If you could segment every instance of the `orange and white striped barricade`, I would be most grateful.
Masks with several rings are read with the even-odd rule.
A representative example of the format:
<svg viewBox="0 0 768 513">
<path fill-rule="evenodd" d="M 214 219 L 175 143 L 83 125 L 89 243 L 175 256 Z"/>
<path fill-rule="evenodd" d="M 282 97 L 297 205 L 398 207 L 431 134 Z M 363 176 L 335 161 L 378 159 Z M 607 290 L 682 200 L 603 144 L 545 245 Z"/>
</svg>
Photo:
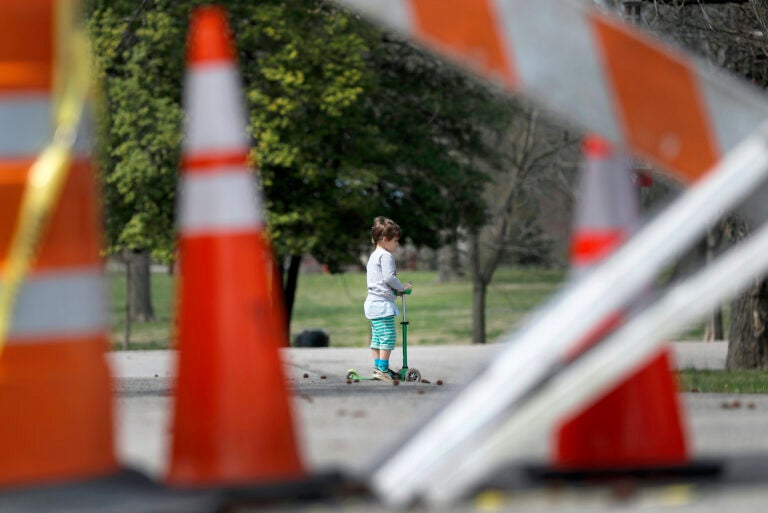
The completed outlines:
<svg viewBox="0 0 768 513">
<path fill-rule="evenodd" d="M 526 95 L 561 116 L 652 162 L 684 181 L 692 181 L 703 175 L 729 151 L 757 129 L 768 116 L 768 105 L 759 89 L 727 76 L 707 63 L 662 43 L 633 26 L 602 12 L 589 2 L 574 0 L 447 0 L 335 0 L 339 4 L 358 11 L 511 92 Z"/>
</svg>

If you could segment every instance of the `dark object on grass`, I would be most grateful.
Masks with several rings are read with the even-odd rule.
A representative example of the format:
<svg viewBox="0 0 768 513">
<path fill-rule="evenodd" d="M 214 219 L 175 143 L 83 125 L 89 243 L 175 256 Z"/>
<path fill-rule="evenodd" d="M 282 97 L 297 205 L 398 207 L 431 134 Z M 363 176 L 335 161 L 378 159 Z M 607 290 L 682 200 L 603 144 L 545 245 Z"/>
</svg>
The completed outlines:
<svg viewBox="0 0 768 513">
<path fill-rule="evenodd" d="M 330 338 L 328 334 L 322 330 L 318 330 L 304 329 L 294 340 L 294 347 L 312 348 L 323 347 L 329 347 Z"/>
</svg>

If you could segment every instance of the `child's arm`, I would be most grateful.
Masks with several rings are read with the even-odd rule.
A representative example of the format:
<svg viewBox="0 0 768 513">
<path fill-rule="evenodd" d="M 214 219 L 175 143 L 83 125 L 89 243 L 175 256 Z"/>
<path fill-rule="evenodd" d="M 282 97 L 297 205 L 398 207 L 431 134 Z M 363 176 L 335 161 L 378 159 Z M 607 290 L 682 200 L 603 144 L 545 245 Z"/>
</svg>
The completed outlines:
<svg viewBox="0 0 768 513">
<path fill-rule="evenodd" d="M 395 261 L 393 256 L 390 254 L 382 255 L 381 262 L 382 277 L 385 283 L 392 289 L 398 293 L 402 293 L 406 288 L 399 280 L 396 275 Z"/>
</svg>

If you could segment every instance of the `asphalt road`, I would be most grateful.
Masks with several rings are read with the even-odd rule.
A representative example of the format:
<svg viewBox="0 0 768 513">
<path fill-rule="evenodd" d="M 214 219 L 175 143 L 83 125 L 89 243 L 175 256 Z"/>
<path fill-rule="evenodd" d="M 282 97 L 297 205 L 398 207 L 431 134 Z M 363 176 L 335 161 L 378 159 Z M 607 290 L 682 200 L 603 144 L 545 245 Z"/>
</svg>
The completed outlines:
<svg viewBox="0 0 768 513">
<path fill-rule="evenodd" d="M 372 381 L 346 383 L 346 369 L 356 367 L 362 372 L 370 366 L 366 349 L 288 349 L 285 353 L 287 379 L 291 382 L 297 440 L 304 457 L 306 467 L 317 473 L 338 470 L 349 476 L 363 476 L 380 455 L 397 448 L 398 441 L 424 422 L 436 408 L 447 401 L 500 347 L 478 346 L 434 347 L 410 349 L 409 361 L 430 383 L 403 383 L 396 385 Z M 689 442 L 694 461 L 724 462 L 725 476 L 703 481 L 680 482 L 621 483 L 608 486 L 550 486 L 540 483 L 532 487 L 522 487 L 512 478 L 507 488 L 501 471 L 502 491 L 485 492 L 455 507 L 451 511 L 685 511 L 764 511 L 768 500 L 768 396 L 681 393 L 681 402 L 689 433 Z M 122 360 L 113 364 L 117 378 L 118 449 L 123 460 L 153 477 L 162 478 L 166 457 L 173 353 L 164 352 L 116 355 Z M 723 368 L 725 344 L 676 344 L 677 365 L 682 368 Z M 267 511 L 389 511 L 379 501 L 352 498 L 328 503 L 274 506 Z M 550 443 L 545 432 L 518 457 L 520 462 L 545 462 Z M 511 468 L 519 468 L 519 462 L 511 462 Z"/>
</svg>

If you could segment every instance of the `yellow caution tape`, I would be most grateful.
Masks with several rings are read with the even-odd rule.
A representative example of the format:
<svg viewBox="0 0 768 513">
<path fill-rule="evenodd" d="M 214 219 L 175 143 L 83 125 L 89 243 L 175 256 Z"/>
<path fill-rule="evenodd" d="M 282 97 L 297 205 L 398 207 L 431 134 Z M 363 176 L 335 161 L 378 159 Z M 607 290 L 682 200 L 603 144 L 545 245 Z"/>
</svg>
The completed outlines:
<svg viewBox="0 0 768 513">
<path fill-rule="evenodd" d="M 683 484 L 673 485 L 665 487 L 663 491 L 661 503 L 668 506 L 675 506 L 688 504 L 694 501 L 694 489 L 691 485 Z"/>
<path fill-rule="evenodd" d="M 82 117 L 89 89 L 90 77 L 90 51 L 87 38 L 78 25 L 79 5 L 78 0 L 61 0 L 50 3 L 55 10 L 56 56 L 54 65 L 53 116 L 54 133 L 52 140 L 31 166 L 22 198 L 19 213 L 3 271 L 0 292 L 0 356 L 5 345 L 19 289 L 29 270 L 40 237 L 58 200 L 70 167 L 77 128 Z"/>
<path fill-rule="evenodd" d="M 501 510 L 505 502 L 505 496 L 503 492 L 496 490 L 488 490 L 479 493 L 474 499 L 474 502 L 477 509 L 484 512 L 492 512 Z"/>
</svg>

